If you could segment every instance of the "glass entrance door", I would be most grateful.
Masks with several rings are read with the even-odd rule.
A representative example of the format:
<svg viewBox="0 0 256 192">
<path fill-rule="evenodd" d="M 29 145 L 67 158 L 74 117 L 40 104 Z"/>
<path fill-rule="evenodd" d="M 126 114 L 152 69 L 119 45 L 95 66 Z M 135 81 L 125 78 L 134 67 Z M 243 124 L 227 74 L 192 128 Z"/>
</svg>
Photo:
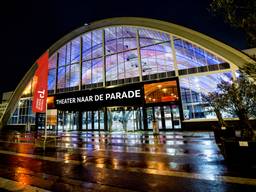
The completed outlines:
<svg viewBox="0 0 256 192">
<path fill-rule="evenodd" d="M 94 121 L 93 119 L 94 126 L 94 130 L 104 130 L 104 111 L 102 110 L 97 110 L 99 111 L 94 111 L 94 116 L 93 114 Z"/>
<path fill-rule="evenodd" d="M 165 128 L 168 129 L 172 129 L 173 127 L 173 117 L 171 109 L 171 106 L 163 106 L 164 112 L 164 116 Z"/>
<path fill-rule="evenodd" d="M 154 106 L 148 107 L 146 108 L 147 118 L 147 126 L 149 130 L 152 130 L 153 126 L 153 121 L 155 120 L 157 124 L 159 130 L 166 130 L 179 129 L 181 128 L 181 124 L 179 108 L 178 105 L 164 105 L 162 106 Z"/>
<path fill-rule="evenodd" d="M 180 115 L 179 106 L 177 105 L 172 105 L 171 107 L 172 111 L 173 121 L 173 128 L 175 129 L 179 129 L 181 128 L 181 124 Z"/>
<path fill-rule="evenodd" d="M 73 131 L 78 130 L 78 112 L 61 111 L 58 111 L 58 130 L 63 131 Z"/>
<path fill-rule="evenodd" d="M 104 130 L 104 111 L 102 110 L 98 110 L 96 111 L 84 111 L 82 114 L 82 130 L 94 131 L 95 130 L 99 131 L 100 130 Z"/>
<path fill-rule="evenodd" d="M 108 113 L 107 112 L 108 120 L 108 130 L 113 132 L 124 131 L 124 132 L 131 131 L 141 130 L 143 125 L 142 112 L 142 108 L 140 107 L 112 107 L 107 109 Z"/>
<path fill-rule="evenodd" d="M 161 129 L 165 126 L 162 121 L 162 114 L 161 113 L 162 107 L 158 106 L 154 106 L 156 107 L 153 107 L 153 113 L 154 111 L 153 119 L 155 119 L 157 123 L 158 128 Z"/>
</svg>

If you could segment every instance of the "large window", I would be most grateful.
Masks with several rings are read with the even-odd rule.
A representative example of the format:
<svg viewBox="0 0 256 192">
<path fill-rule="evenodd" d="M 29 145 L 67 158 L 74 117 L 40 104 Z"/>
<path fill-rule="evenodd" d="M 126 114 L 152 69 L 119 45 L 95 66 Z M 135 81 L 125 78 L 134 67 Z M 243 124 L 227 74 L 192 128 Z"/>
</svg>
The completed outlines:
<svg viewBox="0 0 256 192">
<path fill-rule="evenodd" d="M 107 85 L 129 83 L 135 82 L 139 80 L 139 79 L 135 77 L 139 77 L 139 62 L 137 46 L 137 28 L 125 27 L 113 27 L 105 29 L 105 41 L 106 63 L 106 79 Z M 125 81 L 126 78 L 129 81 Z M 121 81 L 115 81 L 119 79 Z"/>
<path fill-rule="evenodd" d="M 150 80 L 174 76 L 174 73 L 169 73 L 174 71 L 174 60 L 171 45 L 170 35 L 166 33 L 153 30 L 136 27 L 124 26 L 115 26 L 86 33 L 68 43 L 58 50 L 58 54 L 54 54 L 51 58 L 49 69 L 49 80 L 48 84 L 49 90 L 54 90 L 56 79 L 56 67 L 58 62 L 57 77 L 57 88 L 59 92 L 77 89 L 81 79 L 83 89 L 94 87 L 99 87 L 103 86 L 103 81 L 106 81 L 106 85 L 131 83 L 139 81 L 141 75 L 144 80 Z M 80 64 L 82 64 L 82 75 L 80 78 Z M 105 70 L 107 74 L 103 74 Z M 82 63 L 79 62 L 82 58 Z"/>
<path fill-rule="evenodd" d="M 181 95 L 183 107 L 184 117 L 185 119 L 202 118 L 215 118 L 215 116 L 212 110 L 209 106 L 209 104 L 205 102 L 204 97 L 205 96 L 210 92 L 216 91 L 217 85 L 219 83 L 222 81 L 231 81 L 232 77 L 232 76 L 231 72 L 227 72 L 225 73 L 221 73 L 211 74 L 199 76 L 192 76 L 181 78 L 180 79 L 180 83 Z"/>
<path fill-rule="evenodd" d="M 57 84 L 58 92 L 62 92 L 66 90 L 71 90 L 78 89 L 80 76 L 79 75 L 80 67 L 79 62 L 80 64 L 80 39 L 79 37 L 74 39 L 70 42 L 64 46 L 58 51 L 59 55 L 58 60 L 58 75 Z M 55 70 L 49 67 L 49 75 L 48 86 L 51 86 L 55 84 L 50 82 L 55 81 L 55 76 L 54 74 Z"/>
<path fill-rule="evenodd" d="M 176 76 L 175 69 L 179 70 L 180 75 L 226 69 L 230 66 L 217 56 L 202 48 L 183 39 L 174 36 L 171 39 L 171 34 L 155 30 L 138 27 L 124 26 L 114 26 L 85 33 L 69 42 L 57 51 L 50 59 L 49 72 L 49 80 L 48 84 L 49 90 L 54 90 L 56 79 L 56 67 L 58 62 L 57 76 L 57 88 L 61 91 L 70 91 L 78 88 L 81 81 L 83 89 L 103 86 L 103 82 L 106 81 L 106 86 L 117 84 L 133 83 L 139 81 L 141 76 L 143 81 L 148 80 L 161 79 Z M 80 71 L 82 68 L 82 75 L 80 78 Z M 177 69 L 175 66 L 175 60 L 177 63 Z M 173 43 L 170 41 L 173 39 Z"/>
<path fill-rule="evenodd" d="M 86 34 L 82 35 L 83 42 L 83 46 L 82 50 L 83 54 L 82 69 L 82 82 L 83 88 L 100 87 L 103 85 L 103 35 L 103 31 L 101 30 L 95 30 L 97 31 L 90 32 Z"/>
<path fill-rule="evenodd" d="M 187 69 L 201 67 L 206 66 L 205 71 L 209 71 L 208 66 L 211 65 L 215 65 L 219 64 L 224 63 L 224 61 L 216 56 L 203 49 L 198 46 L 188 42 L 179 38 L 174 38 L 174 43 L 176 54 L 177 63 L 178 69 Z M 199 71 L 198 71 L 196 72 L 201 72 Z"/>
<path fill-rule="evenodd" d="M 141 48 L 141 58 L 142 70 L 142 74 L 143 76 L 157 73 L 162 73 L 172 71 L 174 71 L 173 58 L 172 53 L 171 46 L 170 42 L 166 42 L 168 43 L 163 43 L 155 45 L 151 45 L 146 47 Z"/>
<path fill-rule="evenodd" d="M 53 91 L 55 88 L 56 82 L 55 84 L 56 80 L 56 76 L 57 60 L 57 55 L 56 53 L 52 55 L 49 59 L 49 63 L 48 78 L 48 91 Z"/>
<path fill-rule="evenodd" d="M 35 115 L 32 111 L 32 98 L 22 98 L 18 101 L 17 106 L 9 121 L 9 124 L 34 124 L 35 122 Z"/>
</svg>

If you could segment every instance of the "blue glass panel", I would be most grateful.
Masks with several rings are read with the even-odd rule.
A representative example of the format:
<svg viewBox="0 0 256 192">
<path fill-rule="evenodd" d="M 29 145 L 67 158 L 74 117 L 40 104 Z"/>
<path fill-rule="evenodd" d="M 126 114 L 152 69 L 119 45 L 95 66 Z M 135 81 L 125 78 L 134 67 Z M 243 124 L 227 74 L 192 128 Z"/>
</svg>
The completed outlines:
<svg viewBox="0 0 256 192">
<path fill-rule="evenodd" d="M 115 53 L 116 51 L 116 28 L 114 27 L 109 27 L 111 28 L 106 28 L 105 31 L 105 38 L 106 54 L 108 54 Z"/>
<path fill-rule="evenodd" d="M 70 87 L 70 83 L 71 73 L 71 68 L 70 70 L 71 66 L 69 65 L 65 67 L 66 72 L 65 70 L 66 74 L 65 72 L 65 88 L 66 88 Z"/>
<path fill-rule="evenodd" d="M 146 29 L 139 29 L 140 43 L 140 45 L 141 47 L 154 44 L 167 41 L 171 41 L 170 40 L 169 34 L 165 33 L 152 30 Z"/>
<path fill-rule="evenodd" d="M 92 36 L 93 36 L 92 40 L 93 38 L 92 47 L 92 58 L 97 58 L 102 57 L 103 53 L 102 42 L 102 30 L 95 30 L 97 31 L 93 31 Z"/>
<path fill-rule="evenodd" d="M 73 40 L 72 39 L 71 46 L 71 63 L 79 62 L 80 60 L 80 37 L 77 38 Z"/>
<path fill-rule="evenodd" d="M 131 27 L 120 27 L 117 29 L 118 43 L 118 52 L 125 50 L 128 50 L 133 49 L 137 47 L 137 42 L 136 38 L 137 28 Z M 120 46 L 121 45 L 123 46 Z"/>
<path fill-rule="evenodd" d="M 65 86 L 65 67 L 59 67 L 58 70 L 58 81 L 57 81 L 58 83 L 57 87 L 60 88 L 64 88 Z"/>
<path fill-rule="evenodd" d="M 91 59 L 91 55 L 92 49 L 91 51 L 92 45 L 92 33 L 87 33 L 82 36 L 83 42 L 83 60 L 87 60 Z"/>
<path fill-rule="evenodd" d="M 141 56 L 142 70 L 142 74 L 145 75 L 160 73 L 165 72 L 172 71 L 174 70 L 173 61 L 172 51 L 171 49 L 170 42 L 167 43 L 159 44 L 142 48 L 141 49 Z"/>
<path fill-rule="evenodd" d="M 80 67 L 80 66 L 77 62 L 76 64 L 72 64 L 71 67 L 71 72 L 70 77 L 71 75 L 70 80 L 70 87 L 78 86 L 79 85 L 79 81 L 80 73 L 79 75 Z"/>
<path fill-rule="evenodd" d="M 96 59 L 92 60 L 92 83 L 96 83 L 103 82 L 103 59 L 101 58 Z"/>
<path fill-rule="evenodd" d="M 59 66 L 62 66 L 66 64 L 66 46 L 64 46 L 60 49 L 59 49 L 58 53 L 59 51 Z"/>
<path fill-rule="evenodd" d="M 55 86 L 56 74 L 56 69 L 50 69 L 48 72 L 48 90 L 54 90 Z"/>
<path fill-rule="evenodd" d="M 90 60 L 88 61 L 84 61 L 82 67 L 82 84 L 85 85 L 85 84 L 87 85 L 92 83 L 92 61 Z"/>
<path fill-rule="evenodd" d="M 106 28 L 105 31 L 105 45 L 106 53 L 107 55 L 112 54 L 117 52 L 117 29 L 114 27 L 109 27 L 111 28 Z"/>
<path fill-rule="evenodd" d="M 128 27 L 111 27 L 105 29 L 105 33 L 106 49 L 106 53 L 107 55 L 119 52 L 128 50 L 133 49 L 137 47 L 136 34 L 136 28 Z"/>
<path fill-rule="evenodd" d="M 212 65 L 223 63 L 224 63 L 224 61 L 216 56 L 201 48 L 196 45 L 195 45 L 184 40 L 177 38 L 173 38 L 175 39 L 174 42 L 176 54 L 178 69 L 185 69 L 203 66 Z"/>
<path fill-rule="evenodd" d="M 64 64 L 70 64 L 71 62 L 71 42 L 70 42 L 66 44 L 66 63 Z"/>
<path fill-rule="evenodd" d="M 118 79 L 117 78 L 118 71 L 117 70 L 118 63 L 117 60 L 117 54 L 109 56 L 106 57 L 106 81 L 110 81 Z"/>
<path fill-rule="evenodd" d="M 56 53 L 52 55 L 49 59 L 49 66 L 48 67 L 49 69 L 56 68 L 57 58 L 57 54 Z"/>
<path fill-rule="evenodd" d="M 111 27 L 103 29 L 105 30 L 105 40 L 106 42 L 111 41 L 115 39 L 116 39 L 117 36 L 116 33 L 117 30 L 116 27 Z"/>
<path fill-rule="evenodd" d="M 125 75 L 126 70 L 125 67 L 124 53 L 119 53 L 117 59 L 117 65 L 118 63 L 117 68 L 117 79 L 125 79 L 126 76 Z"/>
<path fill-rule="evenodd" d="M 125 76 L 126 78 L 137 77 L 139 76 L 139 72 L 138 55 L 137 50 L 133 50 L 135 51 L 130 51 L 124 52 L 123 57 L 124 57 L 123 61 L 124 59 L 125 67 Z"/>
</svg>

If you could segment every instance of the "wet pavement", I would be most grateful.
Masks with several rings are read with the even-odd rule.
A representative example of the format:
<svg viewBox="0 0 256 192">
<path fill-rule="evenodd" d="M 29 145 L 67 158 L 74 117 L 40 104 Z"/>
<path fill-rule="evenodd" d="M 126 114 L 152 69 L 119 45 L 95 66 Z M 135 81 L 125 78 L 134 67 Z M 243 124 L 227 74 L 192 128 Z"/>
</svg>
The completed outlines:
<svg viewBox="0 0 256 192">
<path fill-rule="evenodd" d="M 152 133 L 126 133 L 86 132 L 67 132 L 65 133 L 59 133 L 57 138 L 52 136 L 47 140 L 45 150 L 43 150 L 44 145 L 43 134 L 36 139 L 33 134 L 15 134 L 1 135 L 0 140 L 0 191 L 112 191 L 170 191 L 187 192 L 192 191 L 199 192 L 246 191 L 256 191 L 256 166 L 250 165 L 236 164 L 228 165 L 224 160 L 214 140 L 212 132 L 170 132 L 162 133 L 158 136 L 153 136 Z"/>
</svg>

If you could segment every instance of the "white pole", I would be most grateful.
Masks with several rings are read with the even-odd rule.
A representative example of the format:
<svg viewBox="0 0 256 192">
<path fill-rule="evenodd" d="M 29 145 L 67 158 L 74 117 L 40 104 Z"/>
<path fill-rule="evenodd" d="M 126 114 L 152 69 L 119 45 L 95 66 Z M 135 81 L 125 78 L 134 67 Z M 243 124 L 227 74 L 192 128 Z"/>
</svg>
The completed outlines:
<svg viewBox="0 0 256 192">
<path fill-rule="evenodd" d="M 46 105 L 45 118 L 45 129 L 44 142 L 44 147 L 43 145 L 45 151 L 45 147 L 47 136 L 47 98 L 46 100 Z"/>
</svg>

